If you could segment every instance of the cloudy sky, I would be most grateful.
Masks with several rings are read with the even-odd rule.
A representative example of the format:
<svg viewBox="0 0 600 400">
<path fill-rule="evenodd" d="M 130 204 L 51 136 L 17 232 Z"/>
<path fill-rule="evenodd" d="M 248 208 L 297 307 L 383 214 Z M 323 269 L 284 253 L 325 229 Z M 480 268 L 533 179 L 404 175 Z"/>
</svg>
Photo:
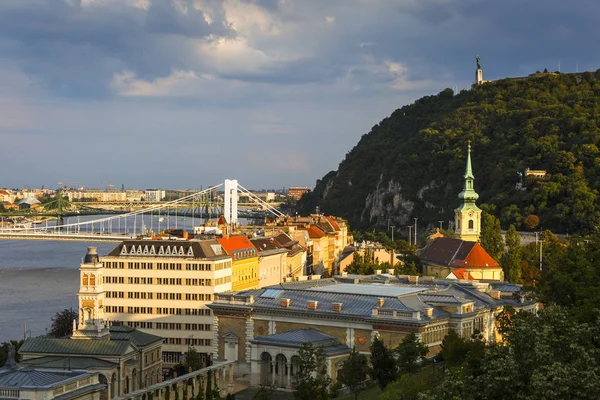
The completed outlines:
<svg viewBox="0 0 600 400">
<path fill-rule="evenodd" d="M 0 187 L 57 187 L 59 181 L 81 182 L 88 187 L 103 187 L 106 182 L 133 188 L 160 187 L 197 188 L 235 178 L 248 188 L 277 188 L 299 185 L 309 186 L 337 165 L 363 134 L 398 107 L 448 87 L 468 88 L 474 76 L 475 55 L 481 55 L 485 79 L 523 75 L 545 68 L 569 71 L 600 68 L 598 21 L 600 14 L 599 0 L 130 0 L 0 0 Z"/>
</svg>

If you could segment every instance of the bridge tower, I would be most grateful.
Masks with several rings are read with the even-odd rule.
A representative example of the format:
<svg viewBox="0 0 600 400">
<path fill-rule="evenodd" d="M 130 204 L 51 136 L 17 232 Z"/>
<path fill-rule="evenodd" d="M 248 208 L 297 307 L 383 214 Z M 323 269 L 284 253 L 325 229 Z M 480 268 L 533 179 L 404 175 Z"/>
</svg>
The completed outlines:
<svg viewBox="0 0 600 400">
<path fill-rule="evenodd" d="M 238 184 L 237 180 L 232 180 L 226 179 L 224 182 L 224 215 L 226 220 L 229 225 L 233 226 L 237 225 L 238 221 Z"/>
</svg>

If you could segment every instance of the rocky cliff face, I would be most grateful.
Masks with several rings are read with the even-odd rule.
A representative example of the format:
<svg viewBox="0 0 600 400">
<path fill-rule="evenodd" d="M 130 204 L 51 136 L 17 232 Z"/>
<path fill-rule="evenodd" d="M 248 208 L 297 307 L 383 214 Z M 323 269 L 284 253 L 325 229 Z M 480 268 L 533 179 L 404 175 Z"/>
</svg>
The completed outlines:
<svg viewBox="0 0 600 400">
<path fill-rule="evenodd" d="M 433 225 L 453 219 L 453 211 L 460 203 L 457 197 L 462 188 L 467 142 L 472 141 L 475 188 L 480 195 L 479 204 L 488 203 L 505 228 L 510 224 L 520 225 L 526 215 L 537 214 L 545 227 L 560 232 L 588 232 L 600 225 L 600 152 L 596 144 L 600 142 L 600 118 L 594 110 L 600 109 L 600 72 L 576 75 L 543 75 L 528 79 L 508 79 L 482 85 L 456 95 L 448 88 L 437 95 L 425 97 L 397 110 L 372 128 L 346 156 L 337 169 L 317 181 L 314 191 L 300 199 L 301 212 L 312 212 L 317 205 L 323 212 L 347 218 L 355 230 L 386 226 L 390 219 L 398 228 L 411 224 L 413 218 L 418 217 L 420 226 Z M 522 190 L 516 190 L 520 172 L 524 172 L 526 168 L 547 170 L 548 174 L 542 179 L 525 179 Z"/>
</svg>

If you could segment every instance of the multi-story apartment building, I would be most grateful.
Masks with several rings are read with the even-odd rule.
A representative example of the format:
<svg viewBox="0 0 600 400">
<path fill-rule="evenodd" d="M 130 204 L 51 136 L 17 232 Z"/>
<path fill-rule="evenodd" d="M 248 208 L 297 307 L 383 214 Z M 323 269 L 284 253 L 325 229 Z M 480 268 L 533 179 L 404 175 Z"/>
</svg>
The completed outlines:
<svg viewBox="0 0 600 400">
<path fill-rule="evenodd" d="M 84 190 L 74 190 L 66 192 L 68 197 L 69 201 L 78 200 L 92 200 L 100 202 L 123 201 L 127 201 L 127 196 L 125 191 L 115 190 L 105 190 L 88 189 Z"/>
<path fill-rule="evenodd" d="M 212 302 L 216 293 L 232 290 L 232 259 L 222 248 L 217 240 L 191 241 L 152 240 L 134 240 L 123 242 L 101 259 L 104 271 L 105 309 L 106 320 L 118 322 L 166 338 L 162 348 L 163 360 L 166 365 L 177 363 L 190 346 L 194 346 L 196 350 L 202 354 L 209 354 L 212 348 L 211 311 L 205 306 Z"/>
<path fill-rule="evenodd" d="M 157 202 L 161 201 L 166 197 L 166 193 L 165 190 L 159 189 L 146 189 L 144 194 L 145 198 L 146 201 L 151 202 Z"/>
</svg>

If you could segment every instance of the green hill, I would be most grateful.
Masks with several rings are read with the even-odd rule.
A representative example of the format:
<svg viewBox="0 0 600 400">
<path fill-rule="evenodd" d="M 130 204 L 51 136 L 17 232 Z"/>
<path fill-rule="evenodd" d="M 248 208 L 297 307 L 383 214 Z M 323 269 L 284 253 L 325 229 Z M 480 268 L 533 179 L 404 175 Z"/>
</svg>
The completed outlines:
<svg viewBox="0 0 600 400">
<path fill-rule="evenodd" d="M 347 218 L 353 227 L 365 229 L 376 226 L 386 226 L 389 218 L 399 227 L 409 225 L 414 217 L 418 217 L 420 227 L 437 225 L 439 220 L 453 220 L 453 210 L 460 204 L 457 196 L 461 189 L 468 140 L 472 140 L 475 187 L 480 196 L 478 204 L 487 203 L 491 212 L 499 217 L 504 228 L 511 224 L 521 227 L 524 217 L 533 214 L 540 218 L 540 227 L 562 233 L 588 233 L 597 231 L 600 223 L 600 202 L 598 192 L 600 185 L 600 71 L 575 74 L 539 73 L 527 78 L 505 79 L 481 85 L 455 95 L 452 90 L 446 89 L 437 95 L 424 97 L 395 111 L 365 134 L 340 164 L 338 170 L 330 172 L 317 182 L 314 191 L 304 196 L 299 203 L 302 212 L 312 212 L 318 205 L 323 212 Z M 547 176 L 538 179 L 524 176 L 526 168 L 547 171 Z M 522 189 L 516 188 L 520 180 L 519 171 L 524 175 Z"/>
</svg>

